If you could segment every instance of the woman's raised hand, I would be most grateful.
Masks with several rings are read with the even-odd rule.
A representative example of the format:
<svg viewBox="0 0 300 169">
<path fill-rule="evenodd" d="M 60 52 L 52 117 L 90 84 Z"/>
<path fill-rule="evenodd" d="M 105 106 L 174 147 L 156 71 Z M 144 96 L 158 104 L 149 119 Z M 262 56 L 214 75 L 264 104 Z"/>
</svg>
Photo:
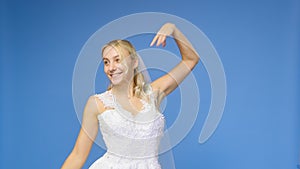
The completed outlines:
<svg viewBox="0 0 300 169">
<path fill-rule="evenodd" d="M 160 29 L 156 35 L 153 39 L 150 45 L 151 46 L 153 46 L 156 42 L 156 46 L 158 46 L 162 45 L 164 48 L 166 45 L 166 40 L 167 36 L 169 36 L 173 35 L 174 31 L 175 31 L 176 27 L 174 24 L 170 23 L 167 23 L 163 25 Z"/>
</svg>

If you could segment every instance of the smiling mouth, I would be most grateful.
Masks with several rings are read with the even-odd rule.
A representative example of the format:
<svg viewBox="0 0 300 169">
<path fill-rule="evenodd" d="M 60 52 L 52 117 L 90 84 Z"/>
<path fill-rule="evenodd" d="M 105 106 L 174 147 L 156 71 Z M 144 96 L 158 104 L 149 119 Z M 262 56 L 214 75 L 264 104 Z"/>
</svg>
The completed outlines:
<svg viewBox="0 0 300 169">
<path fill-rule="evenodd" d="M 111 79 L 112 78 L 117 77 L 123 73 L 122 72 L 118 73 L 110 74 Z"/>
</svg>

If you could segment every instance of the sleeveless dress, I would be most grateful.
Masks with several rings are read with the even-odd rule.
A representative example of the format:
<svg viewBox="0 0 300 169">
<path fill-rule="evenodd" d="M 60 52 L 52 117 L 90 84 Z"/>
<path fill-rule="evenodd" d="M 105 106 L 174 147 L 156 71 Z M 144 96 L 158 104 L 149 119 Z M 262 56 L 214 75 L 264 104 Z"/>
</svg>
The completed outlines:
<svg viewBox="0 0 300 169">
<path fill-rule="evenodd" d="M 107 152 L 90 166 L 89 169 L 161 169 L 161 166 L 158 160 L 158 149 L 161 138 L 164 132 L 165 120 L 164 116 L 159 111 L 156 104 L 151 87 L 147 93 L 149 97 L 149 102 L 142 100 L 143 108 L 137 115 L 132 115 L 132 113 L 122 108 L 122 106 L 117 103 L 116 99 L 110 90 L 100 94 L 95 95 L 103 104 L 106 109 L 105 111 L 98 115 L 99 127 L 104 141 L 107 148 Z"/>
</svg>

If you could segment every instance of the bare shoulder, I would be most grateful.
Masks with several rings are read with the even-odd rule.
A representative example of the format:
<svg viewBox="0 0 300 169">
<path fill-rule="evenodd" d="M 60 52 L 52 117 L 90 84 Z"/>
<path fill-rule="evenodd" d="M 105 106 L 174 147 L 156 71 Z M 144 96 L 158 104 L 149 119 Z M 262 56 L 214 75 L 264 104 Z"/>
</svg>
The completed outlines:
<svg viewBox="0 0 300 169">
<path fill-rule="evenodd" d="M 95 115 L 101 114 L 104 111 L 104 107 L 103 103 L 99 100 L 98 95 L 99 94 L 95 94 L 95 95 L 90 96 L 87 101 L 85 108 L 85 110 L 89 111 L 87 112 L 95 113 Z"/>
</svg>

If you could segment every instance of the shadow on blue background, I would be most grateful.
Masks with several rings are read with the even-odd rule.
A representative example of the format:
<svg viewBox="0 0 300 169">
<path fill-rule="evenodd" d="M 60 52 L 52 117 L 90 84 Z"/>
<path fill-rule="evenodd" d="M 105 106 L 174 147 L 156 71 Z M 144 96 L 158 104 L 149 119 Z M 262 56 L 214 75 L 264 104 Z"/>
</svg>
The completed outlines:
<svg viewBox="0 0 300 169">
<path fill-rule="evenodd" d="M 0 168 L 59 168 L 72 149 L 79 131 L 80 125 L 73 107 L 72 96 L 72 74 L 76 59 L 84 43 L 94 32 L 107 23 L 120 17 L 133 13 L 154 11 L 168 13 L 184 18 L 196 25 L 209 37 L 220 55 L 226 73 L 228 90 L 227 100 L 223 119 L 213 136 L 204 144 L 198 144 L 198 137 L 209 107 L 210 87 L 206 71 L 200 63 L 193 71 L 198 80 L 201 96 L 200 114 L 194 127 L 187 137 L 173 149 L 177 169 L 195 168 L 212 169 L 296 169 L 299 162 L 299 128 L 299 71 L 300 4 L 298 0 L 276 1 L 267 0 L 242 2 L 233 0 L 227 1 L 127 1 L 102 2 L 98 1 L 15 1 L 2 0 L 0 5 L 1 13 L 1 115 Z M 103 154 L 104 150 L 94 146 L 84 168 L 88 168 L 91 163 Z M 172 123 L 176 115 L 171 107 L 166 113 L 168 123 Z"/>
</svg>

